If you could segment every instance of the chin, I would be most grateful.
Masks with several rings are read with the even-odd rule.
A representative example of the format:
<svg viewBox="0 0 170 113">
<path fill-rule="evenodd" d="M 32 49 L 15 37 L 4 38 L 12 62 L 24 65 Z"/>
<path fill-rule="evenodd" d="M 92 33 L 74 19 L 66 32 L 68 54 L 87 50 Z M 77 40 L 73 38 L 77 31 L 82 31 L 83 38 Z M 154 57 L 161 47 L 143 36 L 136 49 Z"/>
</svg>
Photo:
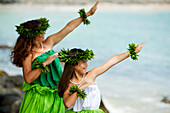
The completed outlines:
<svg viewBox="0 0 170 113">
<path fill-rule="evenodd" d="M 86 74 L 86 70 L 84 70 L 83 74 Z"/>
</svg>

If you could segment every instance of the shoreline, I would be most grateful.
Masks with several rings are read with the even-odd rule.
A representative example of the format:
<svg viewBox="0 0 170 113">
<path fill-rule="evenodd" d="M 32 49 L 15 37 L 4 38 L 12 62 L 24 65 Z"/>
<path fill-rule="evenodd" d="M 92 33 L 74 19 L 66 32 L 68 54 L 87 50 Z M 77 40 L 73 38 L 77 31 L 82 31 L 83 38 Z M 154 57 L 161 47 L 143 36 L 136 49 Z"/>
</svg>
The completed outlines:
<svg viewBox="0 0 170 113">
<path fill-rule="evenodd" d="M 25 12 L 35 11 L 33 10 L 38 11 L 38 10 L 41 11 L 43 10 L 46 11 L 65 12 L 74 12 L 81 8 L 90 9 L 93 4 L 92 3 L 88 4 L 81 5 L 75 4 L 76 5 L 72 4 L 71 5 L 67 4 L 47 4 L 49 5 L 44 4 L 26 3 L 16 3 L 12 4 L 0 4 L 0 9 L 1 11 L 6 10 L 12 10 L 10 9 L 17 11 L 21 11 L 22 13 L 23 9 L 22 11 L 23 8 L 26 9 Z M 101 12 L 111 12 L 132 11 L 138 12 L 153 11 L 153 12 L 160 11 L 170 11 L 170 4 L 137 4 L 124 4 L 106 3 L 100 3 L 98 7 L 98 11 Z M 28 11 L 27 9 L 29 9 Z"/>
</svg>

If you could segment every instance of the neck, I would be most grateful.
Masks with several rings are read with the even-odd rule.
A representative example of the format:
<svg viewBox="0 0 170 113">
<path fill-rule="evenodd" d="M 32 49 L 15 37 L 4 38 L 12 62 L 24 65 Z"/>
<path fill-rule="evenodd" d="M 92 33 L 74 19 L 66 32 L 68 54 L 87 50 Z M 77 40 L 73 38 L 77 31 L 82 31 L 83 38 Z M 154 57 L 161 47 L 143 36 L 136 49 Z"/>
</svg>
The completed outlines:
<svg viewBox="0 0 170 113">
<path fill-rule="evenodd" d="M 43 52 L 43 46 L 42 42 L 38 42 L 36 43 L 35 44 L 35 45 L 33 49 L 33 51 L 38 52 Z M 41 49 L 40 50 L 40 48 L 41 48 Z"/>
<path fill-rule="evenodd" d="M 35 42 L 34 45 L 35 48 L 41 48 L 41 43 L 43 42 Z"/>
<path fill-rule="evenodd" d="M 83 77 L 83 74 L 79 74 L 79 73 L 75 71 L 75 74 L 74 72 L 72 80 L 81 81 Z"/>
<path fill-rule="evenodd" d="M 73 77 L 70 81 L 72 84 L 77 85 L 81 84 L 83 82 L 84 78 L 85 75 L 84 75 L 81 77 L 75 73 L 74 72 Z"/>
</svg>

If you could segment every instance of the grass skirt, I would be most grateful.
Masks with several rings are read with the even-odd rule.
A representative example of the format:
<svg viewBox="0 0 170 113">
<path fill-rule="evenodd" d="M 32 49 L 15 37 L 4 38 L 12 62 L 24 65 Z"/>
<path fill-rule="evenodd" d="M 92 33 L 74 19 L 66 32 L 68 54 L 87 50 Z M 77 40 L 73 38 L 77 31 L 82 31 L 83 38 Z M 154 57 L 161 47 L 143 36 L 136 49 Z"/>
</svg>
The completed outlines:
<svg viewBox="0 0 170 113">
<path fill-rule="evenodd" d="M 54 90 L 49 87 L 43 86 L 37 85 L 39 84 L 31 85 L 30 85 L 24 82 L 23 87 L 23 91 L 26 91 L 25 95 L 21 104 L 20 110 L 19 113 L 63 113 L 65 112 L 65 108 L 63 103 L 63 99 L 59 97 L 57 93 L 57 89 L 54 89 Z"/>
<path fill-rule="evenodd" d="M 101 109 L 93 110 L 84 110 L 77 112 L 71 110 L 73 109 L 69 110 L 68 110 L 64 113 L 104 113 Z"/>
</svg>

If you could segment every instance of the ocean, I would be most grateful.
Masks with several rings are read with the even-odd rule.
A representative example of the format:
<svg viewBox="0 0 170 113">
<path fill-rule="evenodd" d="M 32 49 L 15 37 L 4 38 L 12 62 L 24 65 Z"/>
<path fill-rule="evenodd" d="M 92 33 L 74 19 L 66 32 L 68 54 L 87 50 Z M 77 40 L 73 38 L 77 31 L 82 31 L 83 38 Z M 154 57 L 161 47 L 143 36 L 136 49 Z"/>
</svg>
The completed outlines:
<svg viewBox="0 0 170 113">
<path fill-rule="evenodd" d="M 87 26 L 82 24 L 67 36 L 53 48 L 55 52 L 59 52 L 63 48 L 80 48 L 84 49 L 88 48 L 93 50 L 95 54 L 94 60 L 88 62 L 88 71 L 95 67 L 103 64 L 113 56 L 127 51 L 128 44 L 133 43 L 138 44 L 146 40 L 148 41 L 144 46 L 139 54 L 139 61 L 134 61 L 129 58 L 114 66 L 96 79 L 97 83 L 101 91 L 102 98 L 107 108 L 109 109 L 110 113 L 170 113 L 170 104 L 166 104 L 161 102 L 164 96 L 170 97 L 170 56 L 170 10 L 149 10 L 139 11 L 127 10 L 105 11 L 99 10 L 92 16 L 88 18 L 91 22 L 91 24 Z M 69 10 L 62 7 L 62 11 L 54 7 L 40 6 L 35 6 L 11 5 L 3 7 L 0 5 L 0 45 L 6 45 L 13 46 L 18 36 L 15 30 L 16 30 L 15 25 L 19 25 L 21 23 L 31 19 L 36 19 L 42 17 L 47 17 L 50 21 L 50 27 L 46 33 L 46 37 L 53 33 L 55 33 L 62 29 L 69 21 L 79 16 L 77 12 L 80 8 L 84 8 L 86 6 L 73 7 Z M 3 70 L 10 75 L 22 75 L 22 69 L 15 66 L 10 63 L 10 49 L 0 49 L 0 70 Z"/>
</svg>

